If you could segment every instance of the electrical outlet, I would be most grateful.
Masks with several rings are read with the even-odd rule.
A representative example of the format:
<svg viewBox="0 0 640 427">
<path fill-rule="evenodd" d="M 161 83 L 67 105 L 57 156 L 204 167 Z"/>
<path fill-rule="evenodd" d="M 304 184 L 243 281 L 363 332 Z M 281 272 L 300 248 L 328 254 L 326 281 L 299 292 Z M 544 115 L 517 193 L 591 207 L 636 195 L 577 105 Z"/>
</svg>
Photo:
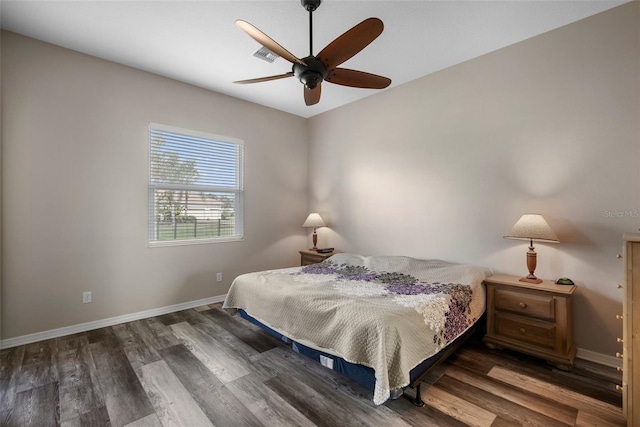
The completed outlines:
<svg viewBox="0 0 640 427">
<path fill-rule="evenodd" d="M 92 301 L 92 292 L 90 291 L 86 292 L 83 292 L 83 303 L 91 303 Z"/>
<path fill-rule="evenodd" d="M 216 274 L 216 280 L 217 282 L 221 282 L 222 280 L 222 273 L 220 272 Z"/>
</svg>

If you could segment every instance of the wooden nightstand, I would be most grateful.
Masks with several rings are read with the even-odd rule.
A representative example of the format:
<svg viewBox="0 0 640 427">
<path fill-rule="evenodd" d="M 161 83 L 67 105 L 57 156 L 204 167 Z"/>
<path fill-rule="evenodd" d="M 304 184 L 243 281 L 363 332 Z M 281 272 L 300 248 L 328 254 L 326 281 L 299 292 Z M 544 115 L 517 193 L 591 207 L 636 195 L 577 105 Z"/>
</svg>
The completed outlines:
<svg viewBox="0 0 640 427">
<path fill-rule="evenodd" d="M 508 348 L 539 357 L 563 370 L 572 370 L 576 350 L 573 340 L 573 306 L 572 295 L 576 289 L 575 285 L 557 285 L 552 281 L 546 280 L 539 284 L 520 282 L 516 276 L 494 275 L 484 280 L 487 290 L 487 332 L 484 338 L 486 345 L 491 348 Z"/>
<path fill-rule="evenodd" d="M 321 262 L 335 254 L 337 252 L 323 253 L 319 253 L 315 251 L 309 250 L 300 250 L 299 252 L 301 256 L 301 266 L 313 264 Z"/>
</svg>

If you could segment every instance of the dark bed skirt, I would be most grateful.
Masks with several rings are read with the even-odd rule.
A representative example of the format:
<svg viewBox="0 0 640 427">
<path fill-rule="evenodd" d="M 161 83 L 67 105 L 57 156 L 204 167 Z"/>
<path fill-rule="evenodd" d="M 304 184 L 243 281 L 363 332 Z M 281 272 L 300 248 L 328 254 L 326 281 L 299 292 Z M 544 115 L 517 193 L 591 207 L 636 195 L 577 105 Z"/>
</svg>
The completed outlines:
<svg viewBox="0 0 640 427">
<path fill-rule="evenodd" d="M 351 363 L 341 358 L 306 346 L 287 337 L 263 324 L 254 318 L 242 309 L 238 309 L 240 316 L 252 323 L 262 328 L 279 339 L 291 344 L 293 350 L 355 381 L 370 390 L 374 390 L 375 382 L 375 373 L 373 369 L 363 365 Z M 431 368 L 439 363 L 451 353 L 450 349 L 456 347 L 473 333 L 474 328 L 472 327 L 455 340 L 445 347 L 439 352 L 423 361 L 410 371 L 410 384 L 413 385 Z M 391 398 L 395 399 L 399 397 L 403 394 L 403 390 L 391 390 Z"/>
</svg>

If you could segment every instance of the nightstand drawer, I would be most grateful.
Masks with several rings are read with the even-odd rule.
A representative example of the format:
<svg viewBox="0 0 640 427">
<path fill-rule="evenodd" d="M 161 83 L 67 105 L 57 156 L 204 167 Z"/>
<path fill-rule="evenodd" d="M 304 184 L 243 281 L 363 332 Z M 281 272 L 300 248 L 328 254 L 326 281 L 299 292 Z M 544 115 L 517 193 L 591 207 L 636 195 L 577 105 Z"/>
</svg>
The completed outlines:
<svg viewBox="0 0 640 427">
<path fill-rule="evenodd" d="M 533 316 L 548 319 L 555 319 L 555 298 L 551 295 L 541 295 L 531 294 L 520 291 L 514 291 L 498 288 L 495 289 L 495 309 L 500 310 L 509 311 L 529 316 Z"/>
<path fill-rule="evenodd" d="M 554 324 L 512 315 L 495 313 L 496 331 L 499 336 L 544 347 L 551 349 L 555 348 L 555 342 L 556 328 Z"/>
</svg>

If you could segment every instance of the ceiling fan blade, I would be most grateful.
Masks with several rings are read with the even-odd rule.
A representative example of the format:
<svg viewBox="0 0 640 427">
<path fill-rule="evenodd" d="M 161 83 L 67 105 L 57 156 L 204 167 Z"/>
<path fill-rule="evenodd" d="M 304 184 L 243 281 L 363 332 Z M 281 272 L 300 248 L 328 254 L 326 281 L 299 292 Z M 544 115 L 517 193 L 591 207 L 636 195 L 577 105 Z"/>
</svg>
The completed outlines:
<svg viewBox="0 0 640 427">
<path fill-rule="evenodd" d="M 318 83 L 316 87 L 315 88 L 311 90 L 306 88 L 307 87 L 303 87 L 305 104 L 308 106 L 310 106 L 318 103 L 320 99 L 321 93 L 321 83 Z"/>
<path fill-rule="evenodd" d="M 291 77 L 295 74 L 292 72 L 288 72 L 284 74 L 283 74 L 264 77 L 244 80 L 236 81 L 232 82 L 234 83 L 239 84 L 245 84 L 256 83 L 274 80 L 290 77 Z"/>
<path fill-rule="evenodd" d="M 324 48 L 317 56 L 323 63 L 328 70 L 336 67 L 351 58 L 363 49 L 379 36 L 382 32 L 384 27 L 383 22 L 377 18 L 368 18 L 341 35 Z"/>
<path fill-rule="evenodd" d="M 340 85 L 360 88 L 381 89 L 388 87 L 391 83 L 391 79 L 381 76 L 356 70 L 354 70 L 343 68 L 336 68 L 331 70 L 329 74 L 324 80 L 329 82 Z"/>
<path fill-rule="evenodd" d="M 259 43 L 271 51 L 292 63 L 298 63 L 303 65 L 307 65 L 303 61 L 295 56 L 283 47 L 250 23 L 242 20 L 237 20 L 236 25 L 242 30 Z"/>
</svg>

